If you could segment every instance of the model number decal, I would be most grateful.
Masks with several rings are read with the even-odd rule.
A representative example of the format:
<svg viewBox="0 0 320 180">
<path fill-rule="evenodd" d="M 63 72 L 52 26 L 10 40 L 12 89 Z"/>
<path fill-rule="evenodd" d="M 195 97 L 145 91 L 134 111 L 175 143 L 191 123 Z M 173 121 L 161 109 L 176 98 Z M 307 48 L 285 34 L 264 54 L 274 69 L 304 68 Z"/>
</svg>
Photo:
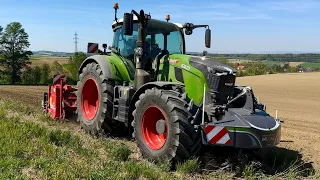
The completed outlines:
<svg viewBox="0 0 320 180">
<path fill-rule="evenodd" d="M 275 137 L 271 136 L 263 136 L 262 139 L 263 142 L 265 142 L 268 141 L 266 142 L 271 141 L 275 141 Z"/>
<path fill-rule="evenodd" d="M 181 67 L 187 70 L 190 70 L 190 67 L 184 64 L 182 64 Z"/>
<path fill-rule="evenodd" d="M 160 63 L 163 63 L 165 61 L 169 61 L 169 63 L 176 64 L 180 63 L 179 62 L 179 60 L 172 59 L 168 60 L 162 60 L 164 59 L 160 60 Z"/>
</svg>

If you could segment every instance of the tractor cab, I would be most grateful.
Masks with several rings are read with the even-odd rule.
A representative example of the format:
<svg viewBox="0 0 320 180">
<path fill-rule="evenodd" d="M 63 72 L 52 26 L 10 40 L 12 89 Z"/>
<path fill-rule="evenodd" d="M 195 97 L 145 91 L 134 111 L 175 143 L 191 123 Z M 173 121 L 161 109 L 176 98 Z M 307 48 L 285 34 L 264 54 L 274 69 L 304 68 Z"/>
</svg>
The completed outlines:
<svg viewBox="0 0 320 180">
<path fill-rule="evenodd" d="M 167 22 L 158 20 L 151 19 L 148 23 L 146 29 L 146 33 L 145 40 L 143 45 L 144 57 L 143 55 L 144 66 L 146 71 L 153 75 L 156 70 L 157 63 L 155 60 L 158 55 L 165 51 L 168 54 L 185 54 L 185 43 L 184 36 L 182 30 L 182 25 Z M 112 47 L 113 51 L 117 52 L 118 54 L 126 59 L 131 61 L 135 64 L 136 62 L 134 57 L 135 51 L 137 47 L 138 33 L 139 23 L 134 21 L 132 35 L 125 35 L 123 25 L 123 18 L 118 21 L 113 23 L 112 27 L 114 32 Z"/>
<path fill-rule="evenodd" d="M 158 20 L 151 19 L 148 23 L 146 29 L 146 39 L 144 45 L 144 50 L 146 53 L 147 58 L 153 58 L 163 50 L 167 50 L 171 54 L 185 54 L 185 43 L 183 34 L 181 28 L 175 24 Z M 133 60 L 134 53 L 134 49 L 137 47 L 136 43 L 138 35 L 138 28 L 139 24 L 134 22 L 133 27 L 133 34 L 129 36 L 124 34 L 123 27 L 123 19 L 121 19 L 117 22 L 115 22 L 112 26 L 114 33 L 112 48 L 115 48 L 122 56 L 127 58 Z"/>
</svg>

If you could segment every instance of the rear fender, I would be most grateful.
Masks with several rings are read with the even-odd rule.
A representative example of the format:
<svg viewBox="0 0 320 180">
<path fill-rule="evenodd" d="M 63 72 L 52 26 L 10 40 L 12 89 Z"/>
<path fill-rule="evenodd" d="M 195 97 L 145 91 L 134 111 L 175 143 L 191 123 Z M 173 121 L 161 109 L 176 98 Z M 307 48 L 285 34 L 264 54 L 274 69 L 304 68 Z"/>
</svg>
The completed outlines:
<svg viewBox="0 0 320 180">
<path fill-rule="evenodd" d="M 85 59 L 81 65 L 79 69 L 79 74 L 81 74 L 83 68 L 88 64 L 93 62 L 97 63 L 101 67 L 103 74 L 104 75 L 106 79 L 114 79 L 114 75 L 111 68 L 109 63 L 106 58 L 106 56 L 102 55 L 94 55 Z"/>
</svg>

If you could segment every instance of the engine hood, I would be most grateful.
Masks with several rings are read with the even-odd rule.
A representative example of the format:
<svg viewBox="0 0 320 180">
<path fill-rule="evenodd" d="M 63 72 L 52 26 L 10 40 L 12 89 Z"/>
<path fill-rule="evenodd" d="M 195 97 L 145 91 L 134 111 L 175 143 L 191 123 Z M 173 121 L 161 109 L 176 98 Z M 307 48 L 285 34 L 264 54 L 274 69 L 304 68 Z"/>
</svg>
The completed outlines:
<svg viewBox="0 0 320 180">
<path fill-rule="evenodd" d="M 233 68 L 227 65 L 211 59 L 205 57 L 191 56 L 190 60 L 189 61 L 190 65 L 191 65 L 196 68 L 200 69 L 202 71 L 204 67 L 205 65 L 207 70 L 208 71 L 213 71 L 213 73 L 223 73 L 232 74 L 236 74 L 237 71 Z M 202 65 L 203 67 L 201 67 Z"/>
</svg>

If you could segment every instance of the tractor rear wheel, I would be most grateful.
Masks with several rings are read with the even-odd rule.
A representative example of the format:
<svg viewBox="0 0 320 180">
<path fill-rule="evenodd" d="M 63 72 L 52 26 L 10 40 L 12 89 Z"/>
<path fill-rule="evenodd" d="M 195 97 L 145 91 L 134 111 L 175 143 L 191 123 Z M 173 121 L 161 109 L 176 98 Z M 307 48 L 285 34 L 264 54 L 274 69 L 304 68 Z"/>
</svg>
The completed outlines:
<svg viewBox="0 0 320 180">
<path fill-rule="evenodd" d="M 115 122 L 112 118 L 113 102 L 114 86 L 114 82 L 105 78 L 103 75 L 101 68 L 98 64 L 93 62 L 88 64 L 83 68 L 79 78 L 77 96 L 77 105 L 78 121 L 80 122 L 80 126 L 86 131 L 95 134 L 99 134 L 114 133 L 121 122 Z M 124 127 L 121 127 L 123 132 Z"/>
<path fill-rule="evenodd" d="M 133 113 L 134 119 L 132 124 L 134 128 L 134 135 L 137 141 L 138 146 L 140 149 L 143 156 L 157 161 L 161 159 L 167 159 L 175 162 L 179 162 L 187 159 L 197 154 L 201 147 L 201 139 L 200 132 L 195 129 L 191 122 L 192 118 L 191 114 L 188 109 L 190 109 L 185 97 L 179 92 L 172 90 L 166 90 L 153 88 L 145 91 L 145 93 L 141 94 L 138 101 L 136 103 L 136 108 Z"/>
</svg>

